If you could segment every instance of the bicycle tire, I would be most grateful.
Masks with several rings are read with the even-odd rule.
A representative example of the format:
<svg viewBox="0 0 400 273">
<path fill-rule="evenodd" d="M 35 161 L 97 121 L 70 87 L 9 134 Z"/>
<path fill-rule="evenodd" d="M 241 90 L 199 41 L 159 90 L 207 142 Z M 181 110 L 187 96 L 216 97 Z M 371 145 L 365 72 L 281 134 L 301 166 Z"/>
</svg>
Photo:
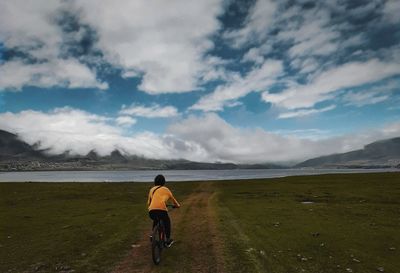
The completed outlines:
<svg viewBox="0 0 400 273">
<path fill-rule="evenodd" d="M 160 223 L 156 223 L 158 224 L 154 227 L 152 234 L 152 246 L 151 244 L 152 250 L 152 258 L 155 265 L 156 265 L 160 264 L 163 245 L 162 230 Z"/>
</svg>

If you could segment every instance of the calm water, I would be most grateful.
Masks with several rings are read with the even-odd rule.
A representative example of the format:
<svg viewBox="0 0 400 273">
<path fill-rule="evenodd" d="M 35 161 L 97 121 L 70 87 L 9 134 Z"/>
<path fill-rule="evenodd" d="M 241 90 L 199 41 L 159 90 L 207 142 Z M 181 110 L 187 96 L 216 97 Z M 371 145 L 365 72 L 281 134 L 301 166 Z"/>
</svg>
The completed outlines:
<svg viewBox="0 0 400 273">
<path fill-rule="evenodd" d="M 322 169 L 315 170 L 309 169 L 272 169 L 250 170 L 242 170 L 169 170 L 157 171 L 153 170 L 145 171 L 138 170 L 130 171 L 52 171 L 24 172 L 10 172 L 0 173 L 0 182 L 25 182 L 29 181 L 36 182 L 117 182 L 121 181 L 148 182 L 152 181 L 157 174 L 161 173 L 166 176 L 167 181 L 187 181 L 218 180 L 241 179 L 268 178 L 301 175 L 311 175 L 331 173 L 362 173 L 379 172 L 398 171 L 400 170 L 376 169 L 365 170 L 359 169 L 348 169 L 344 170 Z"/>
</svg>

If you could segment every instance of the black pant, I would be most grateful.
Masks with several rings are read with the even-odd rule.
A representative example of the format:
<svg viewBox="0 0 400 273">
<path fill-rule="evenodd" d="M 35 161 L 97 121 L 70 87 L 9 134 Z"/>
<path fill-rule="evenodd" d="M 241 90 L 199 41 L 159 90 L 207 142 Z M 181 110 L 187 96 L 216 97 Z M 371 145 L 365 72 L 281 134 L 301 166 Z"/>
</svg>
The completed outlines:
<svg viewBox="0 0 400 273">
<path fill-rule="evenodd" d="M 150 210 L 149 213 L 150 218 L 153 220 L 153 228 L 154 228 L 157 222 L 157 219 L 161 219 L 163 221 L 165 229 L 165 231 L 167 239 L 171 238 L 170 237 L 171 231 L 171 224 L 169 216 L 167 211 L 161 210 Z"/>
</svg>

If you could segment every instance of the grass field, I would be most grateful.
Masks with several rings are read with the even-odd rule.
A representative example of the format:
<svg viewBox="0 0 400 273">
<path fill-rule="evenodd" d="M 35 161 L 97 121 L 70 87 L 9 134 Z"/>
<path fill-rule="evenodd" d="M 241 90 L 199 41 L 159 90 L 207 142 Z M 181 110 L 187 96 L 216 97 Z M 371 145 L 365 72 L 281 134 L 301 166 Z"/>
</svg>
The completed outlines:
<svg viewBox="0 0 400 273">
<path fill-rule="evenodd" d="M 178 243 L 165 253 L 162 265 L 158 267 L 151 265 L 146 236 L 149 225 L 145 205 L 149 184 L 143 183 L 0 183 L 0 272 L 234 272 L 380 272 L 400 272 L 400 173 L 324 175 L 248 181 L 198 182 L 170 183 L 169 186 L 183 205 L 181 209 L 172 212 L 174 230 L 173 234 Z M 122 271 L 114 270 L 122 263 Z M 138 244 L 139 248 L 132 248 L 131 244 Z"/>
<path fill-rule="evenodd" d="M 388 272 L 400 272 L 400 174 L 358 174 L 356 175 L 329 175 L 275 179 L 267 183 L 263 181 L 241 182 L 237 183 L 225 182 L 215 184 L 219 191 L 217 206 L 221 217 L 221 229 L 228 247 L 231 266 L 227 272 L 378 272 L 378 268 Z"/>
<path fill-rule="evenodd" d="M 0 183 L 0 272 L 58 272 L 72 270 L 76 272 L 106 272 L 111 269 L 118 260 L 122 258 L 131 247 L 131 243 L 141 235 L 141 228 L 148 223 L 146 210 L 147 192 L 150 184 L 141 183 Z M 178 198 L 183 198 L 191 189 L 190 184 L 173 185 Z"/>
</svg>

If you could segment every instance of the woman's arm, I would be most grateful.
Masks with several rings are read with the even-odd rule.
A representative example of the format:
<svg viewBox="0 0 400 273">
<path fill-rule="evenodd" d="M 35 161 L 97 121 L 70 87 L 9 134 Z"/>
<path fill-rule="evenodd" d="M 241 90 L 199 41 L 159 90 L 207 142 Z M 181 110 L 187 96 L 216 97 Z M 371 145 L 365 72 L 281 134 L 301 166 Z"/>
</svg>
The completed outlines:
<svg viewBox="0 0 400 273">
<path fill-rule="evenodd" d="M 150 206 L 151 194 L 151 190 L 150 188 L 148 195 L 147 206 Z"/>
<path fill-rule="evenodd" d="M 171 198 L 175 206 L 179 208 L 180 206 L 180 205 L 177 200 L 176 200 L 172 194 L 171 193 Z"/>
<path fill-rule="evenodd" d="M 170 200 L 171 198 L 175 206 L 179 208 L 180 206 L 179 202 L 177 201 L 170 190 L 168 188 L 169 192 L 169 194 Z"/>
</svg>

